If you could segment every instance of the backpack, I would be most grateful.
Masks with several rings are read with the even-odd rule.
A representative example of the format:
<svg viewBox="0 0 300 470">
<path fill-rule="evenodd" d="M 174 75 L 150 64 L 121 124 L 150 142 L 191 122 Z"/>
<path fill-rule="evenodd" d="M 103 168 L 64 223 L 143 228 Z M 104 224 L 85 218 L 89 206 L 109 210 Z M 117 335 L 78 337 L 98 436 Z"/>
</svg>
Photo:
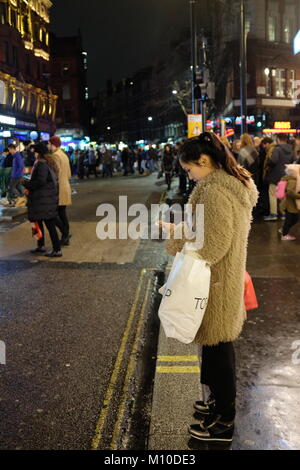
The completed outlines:
<svg viewBox="0 0 300 470">
<path fill-rule="evenodd" d="M 276 190 L 276 198 L 281 200 L 285 199 L 286 193 L 287 181 L 285 181 L 281 180 L 277 185 Z"/>
</svg>

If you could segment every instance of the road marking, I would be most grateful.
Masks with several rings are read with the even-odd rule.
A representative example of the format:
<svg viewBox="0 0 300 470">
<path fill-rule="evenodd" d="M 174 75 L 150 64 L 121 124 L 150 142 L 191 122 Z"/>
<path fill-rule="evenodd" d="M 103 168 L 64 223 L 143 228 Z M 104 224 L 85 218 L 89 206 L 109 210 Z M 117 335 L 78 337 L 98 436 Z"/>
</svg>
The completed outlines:
<svg viewBox="0 0 300 470">
<path fill-rule="evenodd" d="M 160 197 L 159 205 L 163 204 L 165 201 L 167 193 L 167 191 L 164 191 L 162 194 L 161 199 Z"/>
<path fill-rule="evenodd" d="M 118 439 L 120 435 L 121 431 L 122 424 L 125 412 L 126 401 L 128 394 L 131 379 L 134 374 L 135 369 L 138 358 L 137 354 L 139 350 L 139 343 L 143 326 L 145 313 L 150 291 L 152 281 L 151 278 L 148 282 L 144 299 L 136 330 L 134 343 L 131 351 L 129 364 L 127 370 L 122 393 L 120 400 L 120 404 L 117 416 L 117 420 L 114 428 L 113 437 L 110 446 L 110 450 L 118 450 Z"/>
<path fill-rule="evenodd" d="M 189 356 L 158 356 L 157 358 L 157 362 L 198 362 L 199 360 L 198 356 L 196 355 L 193 355 Z"/>
<path fill-rule="evenodd" d="M 165 374 L 169 374 L 188 373 L 192 373 L 199 374 L 200 372 L 200 367 L 198 366 L 158 366 L 156 368 L 156 372 L 158 373 Z"/>
<path fill-rule="evenodd" d="M 99 418 L 97 422 L 96 428 L 93 440 L 91 450 L 97 450 L 101 439 L 104 427 L 108 413 L 109 409 L 109 404 L 113 396 L 115 387 L 117 382 L 118 375 L 120 371 L 126 349 L 127 344 L 131 330 L 132 325 L 135 315 L 137 305 L 140 295 L 142 284 L 146 273 L 146 269 L 142 269 L 140 275 L 138 285 L 132 306 L 130 312 L 127 324 L 113 369 L 111 377 L 102 406 Z"/>
</svg>

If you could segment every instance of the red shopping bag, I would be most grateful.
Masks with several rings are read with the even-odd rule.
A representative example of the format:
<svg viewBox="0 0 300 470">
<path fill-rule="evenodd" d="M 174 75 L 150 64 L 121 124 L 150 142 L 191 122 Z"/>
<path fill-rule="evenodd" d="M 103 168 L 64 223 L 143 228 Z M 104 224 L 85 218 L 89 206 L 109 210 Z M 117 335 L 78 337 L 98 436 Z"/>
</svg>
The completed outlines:
<svg viewBox="0 0 300 470">
<path fill-rule="evenodd" d="M 253 284 L 251 277 L 248 272 L 245 272 L 245 279 L 244 284 L 245 288 L 244 289 L 244 299 L 245 307 L 246 311 L 247 311 L 258 308 L 258 303 Z"/>
<path fill-rule="evenodd" d="M 32 222 L 31 224 L 32 232 L 32 236 L 39 240 L 44 237 L 42 233 L 39 225 L 38 222 Z"/>
</svg>

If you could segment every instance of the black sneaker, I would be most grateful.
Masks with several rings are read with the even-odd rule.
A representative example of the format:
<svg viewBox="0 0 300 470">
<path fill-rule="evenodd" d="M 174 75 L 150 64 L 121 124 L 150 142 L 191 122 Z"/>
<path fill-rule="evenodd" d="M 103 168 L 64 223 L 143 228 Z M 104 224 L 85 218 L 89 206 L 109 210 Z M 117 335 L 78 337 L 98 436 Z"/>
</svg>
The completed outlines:
<svg viewBox="0 0 300 470">
<path fill-rule="evenodd" d="M 189 434 L 194 438 L 201 441 L 212 442 L 232 442 L 233 438 L 234 430 L 234 421 L 227 422 L 223 421 L 221 415 L 216 415 L 207 420 L 205 420 L 197 424 L 190 425 L 188 429 Z"/>
<path fill-rule="evenodd" d="M 72 236 L 72 234 L 70 234 L 66 237 L 63 236 L 61 239 L 61 246 L 70 246 L 70 240 Z"/>
<path fill-rule="evenodd" d="M 199 413 L 204 414 L 202 415 L 207 415 L 211 414 L 214 410 L 215 406 L 215 400 L 211 394 L 206 402 L 202 401 L 196 401 L 193 406 L 194 406 L 194 409 Z"/>
<path fill-rule="evenodd" d="M 45 253 L 46 251 L 47 250 L 43 247 L 37 247 L 37 248 L 30 251 L 30 253 L 34 254 Z"/>
<path fill-rule="evenodd" d="M 62 252 L 60 251 L 55 251 L 53 250 L 45 254 L 45 256 L 51 258 L 55 258 L 62 257 Z"/>
</svg>

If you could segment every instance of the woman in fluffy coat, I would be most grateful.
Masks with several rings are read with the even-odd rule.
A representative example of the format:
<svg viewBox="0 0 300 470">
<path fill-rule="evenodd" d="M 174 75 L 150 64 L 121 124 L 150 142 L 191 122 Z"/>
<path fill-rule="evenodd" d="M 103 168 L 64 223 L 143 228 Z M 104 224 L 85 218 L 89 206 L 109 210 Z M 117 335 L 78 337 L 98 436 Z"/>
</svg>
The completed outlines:
<svg viewBox="0 0 300 470">
<path fill-rule="evenodd" d="M 202 351 L 201 382 L 210 388 L 211 396 L 208 402 L 195 402 L 194 406 L 200 418 L 200 424 L 189 426 L 189 432 L 194 438 L 206 441 L 232 441 L 234 426 L 236 387 L 234 350 L 232 342 L 240 335 L 246 316 L 244 304 L 244 277 L 246 268 L 247 246 L 252 217 L 252 211 L 257 202 L 258 192 L 249 172 L 238 165 L 230 152 L 214 134 L 205 133 L 197 138 L 190 139 L 181 147 L 180 162 L 191 180 L 195 180 L 197 184 L 189 201 L 195 212 L 197 204 L 204 204 L 204 245 L 197 250 L 199 257 L 207 261 L 211 268 L 211 282 L 209 299 L 206 311 L 195 341 L 203 346 Z M 167 250 L 172 256 L 183 249 L 186 239 L 176 239 L 176 227 L 172 224 L 162 224 L 165 230 L 170 232 L 170 238 L 167 243 Z"/>
</svg>

